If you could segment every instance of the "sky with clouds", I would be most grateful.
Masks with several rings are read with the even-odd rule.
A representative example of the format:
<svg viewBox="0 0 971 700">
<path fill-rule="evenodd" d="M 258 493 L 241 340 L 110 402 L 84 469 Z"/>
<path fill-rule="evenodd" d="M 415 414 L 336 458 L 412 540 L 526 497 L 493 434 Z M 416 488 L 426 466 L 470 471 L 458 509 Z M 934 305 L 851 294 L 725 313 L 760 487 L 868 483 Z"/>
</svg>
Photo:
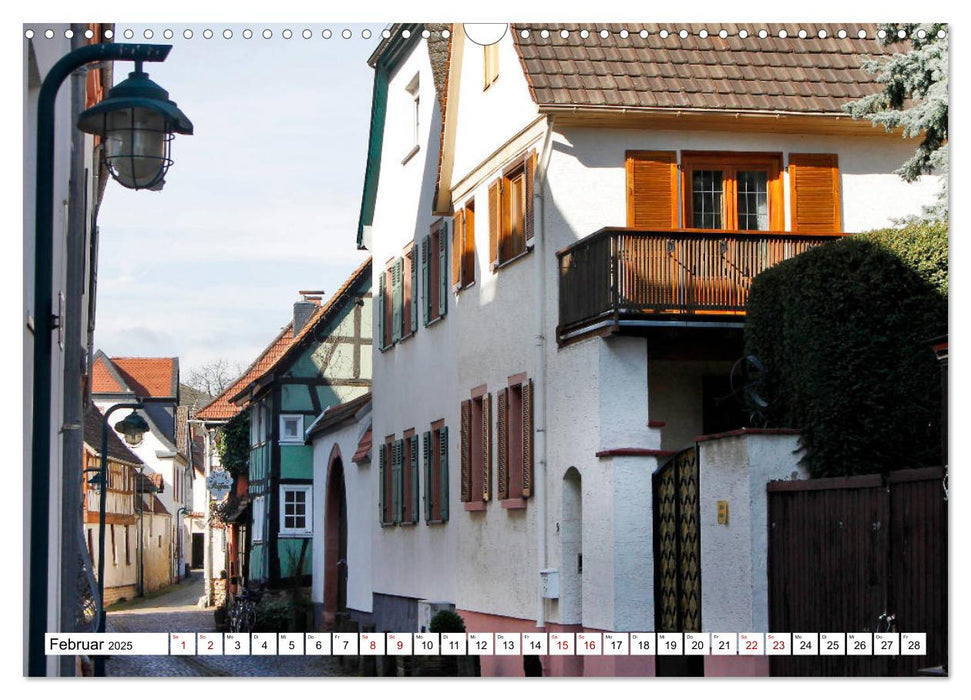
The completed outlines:
<svg viewBox="0 0 971 700">
<path fill-rule="evenodd" d="M 130 191 L 111 181 L 99 213 L 100 238 L 96 346 L 112 356 L 179 356 L 183 377 L 194 367 L 221 357 L 247 366 L 288 321 L 300 289 L 323 289 L 328 296 L 367 256 L 356 248 L 356 234 L 368 140 L 373 71 L 366 63 L 385 25 L 322 24 L 290 25 L 253 24 L 254 37 L 242 38 L 243 25 L 116 24 L 116 41 L 144 41 L 145 28 L 173 48 L 166 62 L 144 66 L 150 77 L 164 87 L 194 124 L 194 136 L 176 136 L 172 149 L 173 163 L 161 192 Z M 125 78 L 131 64 L 116 63 L 116 82 Z M 161 38 L 164 27 L 176 32 L 171 40 Z M 281 36 L 285 27 L 295 31 L 290 39 Z M 209 40 L 202 35 L 207 26 L 215 31 Z M 274 33 L 268 40 L 260 34 L 266 27 Z M 339 36 L 344 28 L 353 32 L 350 39 Z M 334 32 L 329 40 L 322 37 L 324 28 Z M 135 33 L 131 40 L 123 35 L 128 27 Z M 182 36 L 186 28 L 194 33 L 190 40 Z M 301 35 L 305 28 L 313 33 L 309 40 Z M 232 38 L 223 38 L 225 28 L 233 32 Z"/>
</svg>

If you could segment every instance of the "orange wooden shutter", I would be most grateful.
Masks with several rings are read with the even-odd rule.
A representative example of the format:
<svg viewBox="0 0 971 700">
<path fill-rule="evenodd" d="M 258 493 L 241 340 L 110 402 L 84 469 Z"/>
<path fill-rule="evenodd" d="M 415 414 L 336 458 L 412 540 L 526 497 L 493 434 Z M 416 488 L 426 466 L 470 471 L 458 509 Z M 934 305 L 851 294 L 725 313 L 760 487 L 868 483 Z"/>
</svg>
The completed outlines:
<svg viewBox="0 0 971 700">
<path fill-rule="evenodd" d="M 632 228 L 653 229 L 677 229 L 677 165 L 675 151 L 628 151 L 626 161 L 627 183 L 627 226 Z"/>
<path fill-rule="evenodd" d="M 838 158 L 836 154 L 799 154 L 791 153 L 789 157 L 789 165 L 791 212 L 791 231 L 803 233 L 832 233 L 841 231 Z"/>
<path fill-rule="evenodd" d="M 465 243 L 463 253 L 463 258 L 462 281 L 463 285 L 471 284 L 475 278 L 475 235 L 474 231 L 475 225 L 475 217 L 474 208 L 471 202 L 465 207 L 464 216 Z"/>
<path fill-rule="evenodd" d="M 525 171 L 525 196 L 524 219 L 525 239 L 528 241 L 532 239 L 534 235 L 533 186 L 533 180 L 536 158 L 535 150 L 530 152 L 526 158 Z"/>
<path fill-rule="evenodd" d="M 494 272 L 498 263 L 498 251 L 501 223 L 501 182 L 498 180 L 489 186 L 488 194 L 489 198 L 489 257 Z"/>
<path fill-rule="evenodd" d="M 453 214 L 452 247 L 452 282 L 453 286 L 460 284 L 461 278 L 461 263 L 464 239 L 464 210 L 460 209 Z"/>
<path fill-rule="evenodd" d="M 471 400 L 461 401 L 460 448 L 461 488 L 461 502 L 471 502 L 471 455 L 470 451 L 471 441 Z"/>
</svg>

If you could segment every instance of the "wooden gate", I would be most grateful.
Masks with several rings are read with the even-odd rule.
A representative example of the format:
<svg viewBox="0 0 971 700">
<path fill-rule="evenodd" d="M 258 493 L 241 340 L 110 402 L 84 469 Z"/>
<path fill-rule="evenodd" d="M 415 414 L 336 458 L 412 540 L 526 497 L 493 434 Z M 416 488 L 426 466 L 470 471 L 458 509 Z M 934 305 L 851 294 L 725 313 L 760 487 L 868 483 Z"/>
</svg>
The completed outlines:
<svg viewBox="0 0 971 700">
<path fill-rule="evenodd" d="M 772 482 L 768 483 L 768 584 L 770 632 L 874 632 L 880 615 L 886 612 L 896 618 L 897 631 L 927 633 L 927 655 L 919 656 L 770 656 L 772 676 L 912 676 L 920 669 L 947 665 L 947 507 L 942 468 L 894 471 L 887 476 L 873 475 L 803 481 Z"/>
<path fill-rule="evenodd" d="M 697 447 L 693 446 L 676 454 L 655 471 L 652 477 L 654 527 L 655 627 L 658 632 L 701 632 L 701 600 L 699 472 Z M 655 657 L 657 676 L 703 675 L 703 658 L 699 656 L 659 656 Z"/>
</svg>

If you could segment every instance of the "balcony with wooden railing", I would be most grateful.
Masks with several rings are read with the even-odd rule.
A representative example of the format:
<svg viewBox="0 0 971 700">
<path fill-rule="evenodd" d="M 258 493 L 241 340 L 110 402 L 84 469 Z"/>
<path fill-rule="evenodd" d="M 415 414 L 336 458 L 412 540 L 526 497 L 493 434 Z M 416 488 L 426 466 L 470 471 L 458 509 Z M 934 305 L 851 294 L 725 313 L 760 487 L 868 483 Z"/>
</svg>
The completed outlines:
<svg viewBox="0 0 971 700">
<path fill-rule="evenodd" d="M 746 305 L 754 277 L 774 265 L 846 234 L 801 234 L 784 232 L 724 231 L 690 229 L 657 231 L 607 227 L 557 252 L 559 263 L 559 321 L 557 337 L 560 344 L 595 333 L 605 334 L 636 327 L 663 326 L 743 325 Z"/>
</svg>

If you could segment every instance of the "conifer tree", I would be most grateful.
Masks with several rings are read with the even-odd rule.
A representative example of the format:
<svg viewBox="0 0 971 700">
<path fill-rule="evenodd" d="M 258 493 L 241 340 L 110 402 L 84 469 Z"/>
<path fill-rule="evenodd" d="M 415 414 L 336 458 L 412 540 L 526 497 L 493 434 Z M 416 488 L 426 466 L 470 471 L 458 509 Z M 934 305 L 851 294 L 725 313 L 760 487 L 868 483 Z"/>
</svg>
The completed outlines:
<svg viewBox="0 0 971 700">
<path fill-rule="evenodd" d="M 910 50 L 885 57 L 863 59 L 862 67 L 868 72 L 876 75 L 884 87 L 881 92 L 844 105 L 844 109 L 855 118 L 868 118 L 875 124 L 882 124 L 888 131 L 901 127 L 904 138 L 924 137 L 914 153 L 896 172 L 907 182 L 913 181 L 923 174 L 936 173 L 941 175 L 942 186 L 936 204 L 925 208 L 925 217 L 933 219 L 946 218 L 948 201 L 947 181 L 948 169 L 948 44 L 946 24 L 911 24 L 901 23 L 880 25 L 887 35 L 880 41 L 887 46 L 909 41 Z"/>
</svg>

